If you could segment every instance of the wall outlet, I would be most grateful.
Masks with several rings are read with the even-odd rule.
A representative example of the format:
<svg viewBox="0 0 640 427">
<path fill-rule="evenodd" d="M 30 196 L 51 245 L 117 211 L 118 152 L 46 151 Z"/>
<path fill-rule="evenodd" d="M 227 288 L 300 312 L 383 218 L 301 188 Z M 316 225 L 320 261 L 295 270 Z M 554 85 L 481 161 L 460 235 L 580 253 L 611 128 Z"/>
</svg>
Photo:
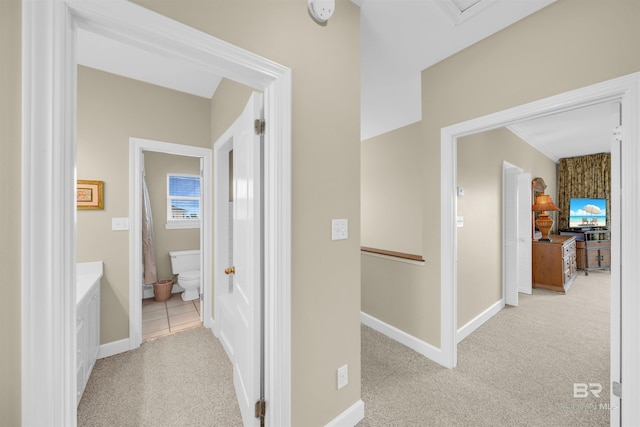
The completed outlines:
<svg viewBox="0 0 640 427">
<path fill-rule="evenodd" d="M 342 388 L 348 384 L 348 365 L 344 365 L 337 370 L 337 389 L 341 389 Z"/>
</svg>

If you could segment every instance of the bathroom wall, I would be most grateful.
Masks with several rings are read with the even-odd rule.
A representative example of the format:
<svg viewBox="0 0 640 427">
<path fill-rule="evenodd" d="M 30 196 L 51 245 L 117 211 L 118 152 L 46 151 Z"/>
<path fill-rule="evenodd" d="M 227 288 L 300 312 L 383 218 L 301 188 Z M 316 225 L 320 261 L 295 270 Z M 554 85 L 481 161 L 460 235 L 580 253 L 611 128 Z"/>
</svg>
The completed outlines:
<svg viewBox="0 0 640 427">
<path fill-rule="evenodd" d="M 156 256 L 158 280 L 173 278 L 169 255 L 169 251 L 196 249 L 200 249 L 200 228 L 180 229 L 169 229 L 165 227 L 167 219 L 166 211 L 167 191 L 167 173 L 177 173 L 193 175 L 199 175 L 200 167 L 200 158 L 181 156 L 155 152 L 145 152 L 145 167 L 147 183 L 151 204 L 156 242 Z"/>
<path fill-rule="evenodd" d="M 210 148 L 210 100 L 182 93 L 80 66 L 78 72 L 77 179 L 104 180 L 104 210 L 78 211 L 78 235 L 77 256 L 78 262 L 104 260 L 104 276 L 101 283 L 101 343 L 108 343 L 129 337 L 129 231 L 111 231 L 111 218 L 129 216 L 129 138 L 134 137 Z"/>
</svg>

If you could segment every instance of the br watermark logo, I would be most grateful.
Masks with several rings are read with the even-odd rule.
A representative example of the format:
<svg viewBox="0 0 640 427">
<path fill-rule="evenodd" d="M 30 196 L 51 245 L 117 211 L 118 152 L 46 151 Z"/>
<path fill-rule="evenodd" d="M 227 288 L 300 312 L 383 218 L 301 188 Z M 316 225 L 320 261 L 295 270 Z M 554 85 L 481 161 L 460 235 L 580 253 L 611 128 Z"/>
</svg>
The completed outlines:
<svg viewBox="0 0 640 427">
<path fill-rule="evenodd" d="M 596 398 L 600 398 L 603 386 L 599 383 L 573 383 L 573 398 L 588 398 L 592 394 Z"/>
<path fill-rule="evenodd" d="M 573 397 L 576 399 L 582 399 L 593 398 L 580 404 L 576 404 L 572 405 L 572 409 L 593 410 L 618 410 L 617 404 L 606 402 L 595 402 L 591 399 L 599 399 L 607 396 L 601 396 L 603 391 L 603 387 L 601 383 L 573 383 Z"/>
</svg>

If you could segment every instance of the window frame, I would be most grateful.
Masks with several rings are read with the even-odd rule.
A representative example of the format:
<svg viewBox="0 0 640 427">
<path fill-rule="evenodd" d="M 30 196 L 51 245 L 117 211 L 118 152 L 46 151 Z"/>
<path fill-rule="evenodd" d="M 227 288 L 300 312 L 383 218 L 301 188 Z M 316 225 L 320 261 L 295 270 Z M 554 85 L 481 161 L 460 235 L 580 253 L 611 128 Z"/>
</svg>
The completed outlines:
<svg viewBox="0 0 640 427">
<path fill-rule="evenodd" d="M 199 175 L 180 173 L 171 172 L 167 173 L 166 186 L 166 222 L 165 229 L 183 229 L 200 228 L 201 224 L 202 208 L 202 177 Z M 172 177 L 197 178 L 200 182 L 200 196 L 197 197 L 193 196 L 170 196 L 170 181 Z M 187 218 L 183 219 L 176 219 L 172 217 L 172 200 L 198 200 L 199 208 L 198 219 L 191 219 Z"/>
</svg>

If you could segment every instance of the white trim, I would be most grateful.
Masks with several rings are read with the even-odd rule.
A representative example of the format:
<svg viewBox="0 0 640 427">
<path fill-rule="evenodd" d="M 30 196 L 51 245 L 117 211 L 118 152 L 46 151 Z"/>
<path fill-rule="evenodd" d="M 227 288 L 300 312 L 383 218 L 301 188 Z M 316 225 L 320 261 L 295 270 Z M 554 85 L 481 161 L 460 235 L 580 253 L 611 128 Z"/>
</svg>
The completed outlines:
<svg viewBox="0 0 640 427">
<path fill-rule="evenodd" d="M 352 427 L 359 423 L 360 421 L 364 419 L 364 414 L 365 406 L 363 400 L 359 400 L 344 411 L 337 417 L 325 425 L 325 427 Z"/>
<path fill-rule="evenodd" d="M 142 342 L 142 309 L 141 302 L 143 289 L 141 285 L 142 269 L 142 206 L 140 202 L 142 198 L 142 175 L 143 169 L 141 162 L 145 151 L 159 152 L 173 155 L 194 157 L 202 159 L 201 205 L 202 219 L 202 226 L 200 232 L 200 251 L 202 260 L 212 259 L 212 198 L 207 196 L 212 194 L 212 150 L 208 148 L 163 142 L 131 137 L 129 150 L 130 178 L 130 199 L 129 204 L 130 216 L 129 220 L 130 224 L 129 242 L 130 246 L 129 269 L 130 273 L 129 292 L 130 303 L 129 312 L 130 349 L 138 348 Z M 203 295 L 203 313 L 204 319 L 210 317 L 211 309 L 210 305 L 211 285 L 211 264 L 206 262 L 201 262 L 201 291 Z"/>
<path fill-rule="evenodd" d="M 269 124 L 265 138 L 265 238 L 269 254 L 266 267 L 266 397 L 270 404 L 266 421 L 268 425 L 289 426 L 291 422 L 291 203 L 291 70 L 285 67 L 125 0 L 102 2 L 87 0 L 23 0 L 22 28 L 23 140 L 22 187 L 22 281 L 22 422 L 26 425 L 76 425 L 75 332 L 75 173 L 76 86 L 75 29 L 77 24 L 88 31 L 215 70 L 222 76 L 263 91 L 265 95 L 265 115 Z"/>
<path fill-rule="evenodd" d="M 129 338 L 125 338 L 120 340 L 100 345 L 97 356 L 98 359 L 109 357 L 114 355 L 126 352 L 130 350 L 130 342 Z"/>
<path fill-rule="evenodd" d="M 620 174 L 620 198 L 612 197 L 612 203 L 621 198 L 626 202 L 619 206 L 624 237 L 612 232 L 612 287 L 620 287 L 625 297 L 621 299 L 622 340 L 624 351 L 621 356 L 621 366 L 624 377 L 622 384 L 625 401 L 640 401 L 640 366 L 635 361 L 640 359 L 640 313 L 636 308 L 640 305 L 640 288 L 634 285 L 640 274 L 640 265 L 637 261 L 640 254 L 640 226 L 636 219 L 636 207 L 640 202 L 640 172 L 637 167 L 640 162 L 640 131 L 639 127 L 640 107 L 640 73 L 636 73 L 614 79 L 446 127 L 441 129 L 441 326 L 442 351 L 446 362 L 445 366 L 455 367 L 457 363 L 456 326 L 457 295 L 456 256 L 457 252 L 455 215 L 456 211 L 456 145 L 459 137 L 507 126 L 522 120 L 526 120 L 599 103 L 619 100 L 622 105 L 623 121 L 622 138 L 623 136 L 621 170 L 613 170 L 611 175 Z M 624 405 L 621 412 L 622 425 L 640 425 L 640 406 Z M 612 297 L 618 294 L 614 291 Z"/>
<path fill-rule="evenodd" d="M 361 323 L 408 347 L 437 363 L 443 365 L 443 355 L 441 350 L 434 346 L 401 330 L 378 319 L 363 312 L 361 312 Z"/>
<path fill-rule="evenodd" d="M 457 330 L 456 338 L 456 342 L 459 343 L 485 323 L 489 320 L 499 312 L 505 307 L 504 296 L 502 299 L 496 302 L 489 307 L 466 324 Z"/>
<path fill-rule="evenodd" d="M 75 114 L 76 103 L 75 26 L 70 12 L 61 1 L 22 0 L 22 138 L 21 273 L 22 277 L 21 292 L 21 419 L 24 426 L 57 425 L 76 426 L 77 383 L 76 378 L 76 321 L 75 182 L 75 121 L 68 119 Z"/>
</svg>

